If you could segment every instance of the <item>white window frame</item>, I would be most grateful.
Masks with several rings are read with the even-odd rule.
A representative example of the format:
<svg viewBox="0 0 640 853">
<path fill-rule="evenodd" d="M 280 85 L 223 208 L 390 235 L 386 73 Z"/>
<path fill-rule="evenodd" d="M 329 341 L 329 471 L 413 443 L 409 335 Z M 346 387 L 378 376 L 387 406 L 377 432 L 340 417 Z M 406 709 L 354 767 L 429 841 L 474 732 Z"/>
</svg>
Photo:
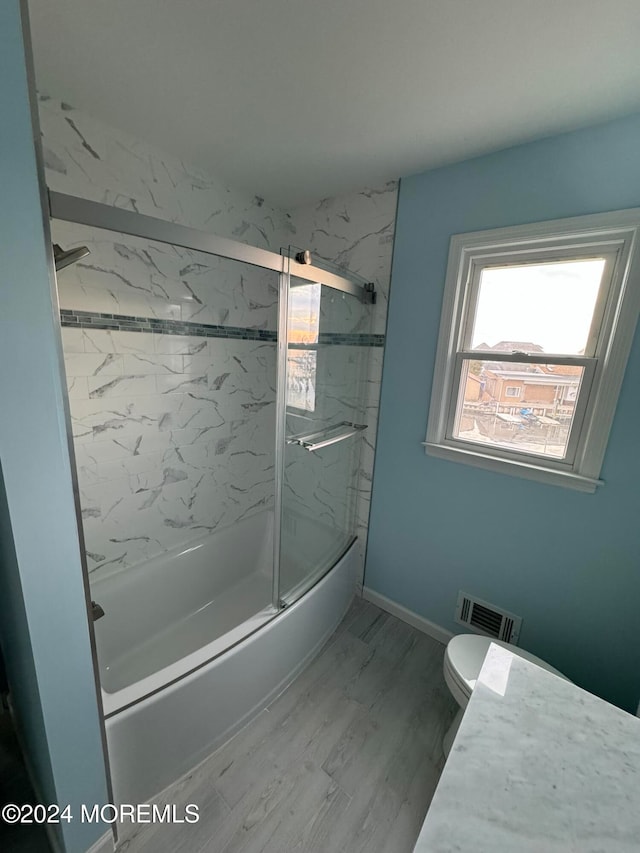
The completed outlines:
<svg viewBox="0 0 640 853">
<path fill-rule="evenodd" d="M 471 233 L 454 235 L 451 240 L 425 447 L 427 454 L 491 470 L 593 493 L 602 482 L 599 477 L 640 309 L 640 209 L 627 210 Z M 601 289 L 584 357 L 535 353 L 490 353 L 494 360 L 546 364 L 574 364 L 584 369 L 565 457 L 561 460 L 465 441 L 453 437 L 460 385 L 459 379 L 464 359 L 482 359 L 484 354 L 470 349 L 471 330 L 482 269 L 487 266 L 546 262 L 596 256 L 607 258 L 602 280 L 610 279 L 610 287 Z"/>
<path fill-rule="evenodd" d="M 521 390 L 522 390 L 520 386 L 513 386 L 505 385 L 505 390 L 504 394 L 505 398 L 516 399 L 520 399 L 522 395 L 521 394 Z M 511 391 L 516 393 L 508 393 Z"/>
</svg>

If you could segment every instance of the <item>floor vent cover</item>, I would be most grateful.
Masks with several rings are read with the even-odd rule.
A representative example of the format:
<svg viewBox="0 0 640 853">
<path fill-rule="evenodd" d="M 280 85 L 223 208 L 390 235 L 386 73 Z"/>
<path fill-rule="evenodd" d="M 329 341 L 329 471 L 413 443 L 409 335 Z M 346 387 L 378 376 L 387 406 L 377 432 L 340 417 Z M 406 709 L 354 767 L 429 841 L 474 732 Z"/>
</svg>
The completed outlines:
<svg viewBox="0 0 640 853">
<path fill-rule="evenodd" d="M 522 619 L 514 614 L 500 609 L 494 605 L 473 597 L 461 591 L 458 597 L 455 618 L 456 622 L 464 625 L 474 631 L 516 645 L 518 640 Z"/>
</svg>

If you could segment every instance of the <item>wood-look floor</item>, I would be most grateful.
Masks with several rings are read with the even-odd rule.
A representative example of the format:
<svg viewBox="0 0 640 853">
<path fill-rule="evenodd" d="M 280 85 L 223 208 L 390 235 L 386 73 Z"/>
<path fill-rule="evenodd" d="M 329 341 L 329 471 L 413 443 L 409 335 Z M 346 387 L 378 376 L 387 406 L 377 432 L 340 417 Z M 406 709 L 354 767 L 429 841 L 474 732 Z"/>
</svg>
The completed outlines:
<svg viewBox="0 0 640 853">
<path fill-rule="evenodd" d="M 442 764 L 442 738 L 457 708 L 441 677 L 444 646 L 374 606 L 358 599 L 319 656 L 282 695 L 223 747 L 158 798 L 157 803 L 198 804 L 201 818 L 197 824 L 124 827 L 128 837 L 117 846 L 122 853 L 399 853 L 411 853 L 439 777 Z"/>
</svg>

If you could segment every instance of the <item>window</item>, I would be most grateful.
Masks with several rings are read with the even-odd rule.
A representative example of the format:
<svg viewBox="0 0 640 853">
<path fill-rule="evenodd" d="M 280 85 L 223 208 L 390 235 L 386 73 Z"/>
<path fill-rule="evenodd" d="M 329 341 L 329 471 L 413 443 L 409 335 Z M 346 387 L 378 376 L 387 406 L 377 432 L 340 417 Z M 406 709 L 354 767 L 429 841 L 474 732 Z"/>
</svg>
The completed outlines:
<svg viewBox="0 0 640 853">
<path fill-rule="evenodd" d="M 428 454 L 587 491 L 595 491 L 640 305 L 638 242 L 640 235 L 640 210 L 633 210 L 452 237 L 425 448 Z"/>
<path fill-rule="evenodd" d="M 321 289 L 321 284 L 292 284 L 289 293 L 289 312 L 287 358 L 287 407 L 306 413 L 315 412 L 317 358 L 317 347 L 319 334 Z"/>
</svg>

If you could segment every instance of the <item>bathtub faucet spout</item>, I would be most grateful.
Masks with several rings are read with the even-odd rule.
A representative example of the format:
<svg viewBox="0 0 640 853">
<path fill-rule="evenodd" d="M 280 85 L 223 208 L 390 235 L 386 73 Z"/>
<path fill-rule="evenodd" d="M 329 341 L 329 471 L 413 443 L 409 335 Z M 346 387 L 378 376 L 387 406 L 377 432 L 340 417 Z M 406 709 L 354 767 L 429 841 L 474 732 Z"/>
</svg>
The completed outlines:
<svg viewBox="0 0 640 853">
<path fill-rule="evenodd" d="M 97 603 L 91 600 L 91 612 L 92 618 L 94 622 L 101 618 L 105 615 L 104 609 Z"/>
</svg>

